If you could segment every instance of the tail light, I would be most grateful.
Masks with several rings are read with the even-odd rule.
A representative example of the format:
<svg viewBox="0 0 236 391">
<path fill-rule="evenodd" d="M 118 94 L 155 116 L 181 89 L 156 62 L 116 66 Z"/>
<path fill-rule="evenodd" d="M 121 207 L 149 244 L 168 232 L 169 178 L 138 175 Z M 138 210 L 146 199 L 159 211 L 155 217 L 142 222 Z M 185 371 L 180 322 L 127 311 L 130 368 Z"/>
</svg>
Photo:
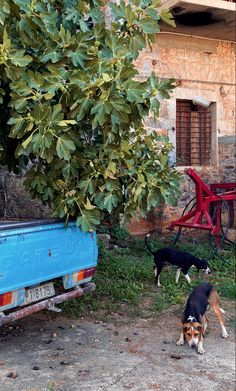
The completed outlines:
<svg viewBox="0 0 236 391">
<path fill-rule="evenodd" d="M 90 281 L 96 270 L 96 266 L 95 266 L 71 273 L 72 274 L 64 275 L 63 278 L 63 285 L 65 289 L 69 289 L 73 287 L 77 286 L 83 283 L 88 282 Z"/>
<path fill-rule="evenodd" d="M 79 281 L 84 280 L 84 279 L 92 277 L 94 275 L 96 268 L 97 267 L 90 267 L 92 268 L 85 269 L 80 271 L 76 273 L 77 275 L 77 276 L 76 280 Z"/>
<path fill-rule="evenodd" d="M 6 292 L 8 293 L 0 294 L 0 307 L 2 307 L 12 304 L 13 299 L 13 295 L 12 292 Z"/>
</svg>

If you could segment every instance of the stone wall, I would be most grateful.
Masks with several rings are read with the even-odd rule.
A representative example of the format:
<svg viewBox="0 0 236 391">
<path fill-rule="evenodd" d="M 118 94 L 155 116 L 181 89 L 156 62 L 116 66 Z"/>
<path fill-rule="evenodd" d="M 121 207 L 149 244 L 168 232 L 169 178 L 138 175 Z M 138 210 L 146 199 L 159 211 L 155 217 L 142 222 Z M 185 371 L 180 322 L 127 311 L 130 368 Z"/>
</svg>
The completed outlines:
<svg viewBox="0 0 236 391">
<path fill-rule="evenodd" d="M 218 140 L 218 148 L 219 160 L 221 163 L 222 168 L 223 166 L 223 182 L 236 182 L 236 170 L 235 172 L 236 166 L 236 139 L 235 135 L 233 136 L 227 136 L 219 137 Z"/>
<path fill-rule="evenodd" d="M 139 79 L 144 79 L 154 71 L 160 78 L 176 78 L 176 88 L 171 96 L 171 99 L 162 101 L 158 123 L 156 124 L 151 115 L 147 123 L 147 127 L 169 135 L 170 140 L 175 146 L 176 104 L 176 99 L 192 99 L 195 95 L 200 95 L 214 103 L 215 111 L 215 119 L 213 123 L 213 140 L 212 167 L 196 167 L 197 171 L 206 183 L 235 181 L 235 141 L 234 137 L 235 131 L 235 45 L 231 43 L 166 33 L 159 33 L 156 44 L 151 52 L 147 50 L 143 51 L 136 63 L 139 70 Z M 32 200 L 23 187 L 23 178 L 0 170 L 0 217 L 29 218 L 48 217 L 51 212 L 38 201 Z M 134 219 L 128 227 L 133 234 L 141 235 L 153 229 L 165 229 L 173 219 L 180 217 L 183 209 L 188 201 L 194 196 L 195 192 L 192 181 L 184 175 L 181 186 L 181 195 L 177 208 L 164 206 L 149 216 L 148 220 L 143 220 L 139 223 Z M 181 172 L 184 168 L 178 168 Z"/>
<path fill-rule="evenodd" d="M 212 108 L 213 112 L 212 131 L 212 151 L 211 166 L 205 167 L 194 167 L 205 183 L 230 182 L 235 182 L 235 51 L 234 43 L 167 33 L 160 33 L 157 37 L 157 42 L 152 51 L 144 50 L 136 62 L 141 80 L 149 76 L 154 71 L 160 78 L 174 78 L 176 82 L 176 87 L 169 100 L 162 100 L 159 118 L 156 124 L 151 115 L 147 122 L 147 127 L 168 135 L 171 142 L 175 145 L 176 107 L 176 99 L 185 99 L 190 100 L 199 95 L 213 103 Z M 128 228 L 133 234 L 142 235 L 154 229 L 164 231 L 171 221 L 180 217 L 185 206 L 195 194 L 195 188 L 192 180 L 183 174 L 181 185 L 181 194 L 177 207 L 163 206 L 146 220 L 141 219 L 137 224 L 136 218 L 132 220 Z M 177 167 L 177 170 L 183 173 L 184 167 Z M 171 158 L 175 158 L 174 151 Z"/>
<path fill-rule="evenodd" d="M 24 178 L 21 176 L 10 173 L 4 168 L 0 167 L 0 218 L 13 219 L 28 219 L 45 218 L 50 217 L 50 212 L 49 208 L 45 207 L 39 200 L 33 200 L 30 195 L 25 189 L 23 184 Z"/>
<path fill-rule="evenodd" d="M 152 230 L 156 230 L 163 233 L 167 232 L 167 229 L 171 221 L 180 218 L 184 209 L 187 204 L 196 194 L 195 190 L 195 186 L 192 180 L 185 174 L 184 175 L 183 169 L 179 168 L 178 170 L 182 176 L 180 191 L 180 195 L 178 205 L 174 207 L 167 205 L 157 208 L 155 212 L 146 219 L 142 219 L 141 216 L 139 223 L 134 217 L 131 222 L 127 227 L 130 232 L 135 235 L 144 235 Z M 224 169 L 219 167 L 199 167 L 195 169 L 201 178 L 206 184 L 214 183 L 225 182 L 225 176 Z"/>
<path fill-rule="evenodd" d="M 137 67 L 139 71 L 139 79 L 144 79 L 154 72 L 161 78 L 175 78 L 176 87 L 169 100 L 163 100 L 161 104 L 159 118 L 157 123 L 155 123 L 151 114 L 146 124 L 148 128 L 167 134 L 174 147 L 176 144 L 176 136 L 175 132 L 176 122 L 176 99 L 184 99 L 191 100 L 196 96 L 201 96 L 211 102 L 212 116 L 212 148 L 211 165 L 221 165 L 221 160 L 218 153 L 219 141 L 218 139 L 225 136 L 230 136 L 235 134 L 235 45 L 230 42 L 224 42 L 199 38 L 188 36 L 183 36 L 167 33 L 160 33 L 157 38 L 157 43 L 151 52 L 147 50 L 143 51 L 136 62 Z M 176 157 L 173 151 L 173 159 Z"/>
</svg>

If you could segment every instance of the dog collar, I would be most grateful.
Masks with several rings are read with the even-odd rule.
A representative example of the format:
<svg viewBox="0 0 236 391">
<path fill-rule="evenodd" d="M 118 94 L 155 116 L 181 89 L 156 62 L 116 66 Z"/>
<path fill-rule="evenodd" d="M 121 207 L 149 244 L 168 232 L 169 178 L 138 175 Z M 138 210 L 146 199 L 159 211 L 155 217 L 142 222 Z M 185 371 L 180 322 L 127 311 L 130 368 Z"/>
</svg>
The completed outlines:
<svg viewBox="0 0 236 391">
<path fill-rule="evenodd" d="M 187 320 L 187 322 L 197 322 L 196 318 L 192 316 L 189 316 Z"/>
</svg>

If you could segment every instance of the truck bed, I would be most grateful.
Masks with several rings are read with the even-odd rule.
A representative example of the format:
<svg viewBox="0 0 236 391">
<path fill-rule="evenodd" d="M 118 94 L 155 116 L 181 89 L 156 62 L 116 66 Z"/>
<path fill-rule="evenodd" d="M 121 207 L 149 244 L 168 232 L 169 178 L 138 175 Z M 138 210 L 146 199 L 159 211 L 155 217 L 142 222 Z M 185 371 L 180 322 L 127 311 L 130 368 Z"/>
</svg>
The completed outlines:
<svg viewBox="0 0 236 391">
<path fill-rule="evenodd" d="M 76 226 L 75 222 L 69 222 L 66 228 L 64 223 L 59 220 L 51 219 L 43 220 L 21 221 L 0 221 L 0 294 L 31 286 L 60 277 L 79 270 L 96 266 L 98 253 L 96 239 L 96 233 L 82 233 L 80 229 Z"/>
</svg>

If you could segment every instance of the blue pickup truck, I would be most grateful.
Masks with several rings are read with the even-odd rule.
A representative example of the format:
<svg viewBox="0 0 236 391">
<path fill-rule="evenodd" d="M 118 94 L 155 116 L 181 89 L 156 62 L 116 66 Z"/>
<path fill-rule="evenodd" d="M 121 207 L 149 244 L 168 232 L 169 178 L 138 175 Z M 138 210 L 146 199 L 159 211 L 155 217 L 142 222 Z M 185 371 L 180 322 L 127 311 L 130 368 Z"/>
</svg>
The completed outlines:
<svg viewBox="0 0 236 391">
<path fill-rule="evenodd" d="M 60 311 L 56 305 L 65 301 L 95 290 L 95 284 L 91 281 L 96 269 L 98 254 L 98 250 L 95 232 L 91 233 L 84 233 L 76 226 L 75 222 L 69 222 L 66 226 L 63 222 L 53 219 L 18 222 L 1 221 L 0 226 L 0 326 L 9 322 L 20 319 L 30 314 L 46 309 Z"/>
</svg>

